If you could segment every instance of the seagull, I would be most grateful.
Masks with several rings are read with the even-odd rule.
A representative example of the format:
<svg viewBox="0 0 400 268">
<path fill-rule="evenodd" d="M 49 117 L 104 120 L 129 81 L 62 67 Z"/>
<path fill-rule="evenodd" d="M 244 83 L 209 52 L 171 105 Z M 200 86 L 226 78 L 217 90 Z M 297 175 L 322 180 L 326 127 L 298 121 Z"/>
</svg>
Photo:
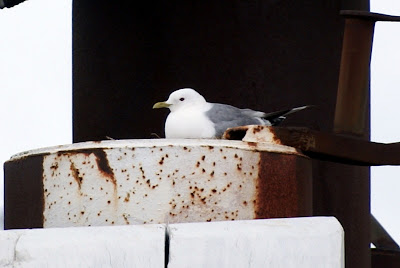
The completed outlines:
<svg viewBox="0 0 400 268">
<path fill-rule="evenodd" d="M 280 124 L 285 118 L 289 114 L 308 108 L 310 106 L 304 106 L 270 113 L 266 113 L 249 109 L 241 109 L 227 104 L 211 103 L 207 102 L 204 97 L 193 89 L 189 88 L 182 88 L 171 93 L 167 101 L 154 103 L 153 109 L 164 108 L 169 108 L 170 112 L 165 123 L 165 137 L 168 138 L 216 139 L 221 138 L 226 129 L 234 127 L 249 125 L 257 125 L 274 126 Z"/>
</svg>

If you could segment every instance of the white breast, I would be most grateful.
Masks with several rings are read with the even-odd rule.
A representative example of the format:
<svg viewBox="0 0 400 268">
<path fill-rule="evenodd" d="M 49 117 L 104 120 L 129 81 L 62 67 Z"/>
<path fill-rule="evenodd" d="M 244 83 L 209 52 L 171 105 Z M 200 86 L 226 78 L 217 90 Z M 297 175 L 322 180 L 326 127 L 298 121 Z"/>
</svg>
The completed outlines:
<svg viewBox="0 0 400 268">
<path fill-rule="evenodd" d="M 168 115 L 165 125 L 165 134 L 166 138 L 214 138 L 215 134 L 214 124 L 206 117 L 205 112 L 210 109 L 210 105 L 208 104 L 201 107 L 190 107 L 172 112 Z"/>
</svg>

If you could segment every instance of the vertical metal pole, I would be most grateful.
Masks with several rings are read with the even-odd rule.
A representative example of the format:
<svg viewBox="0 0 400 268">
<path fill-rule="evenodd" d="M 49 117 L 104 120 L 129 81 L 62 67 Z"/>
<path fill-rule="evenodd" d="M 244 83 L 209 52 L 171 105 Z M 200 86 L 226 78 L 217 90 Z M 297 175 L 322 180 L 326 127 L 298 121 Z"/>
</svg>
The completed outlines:
<svg viewBox="0 0 400 268">
<path fill-rule="evenodd" d="M 339 133 L 344 133 L 357 136 L 364 136 L 366 132 L 366 119 L 368 115 L 369 85 L 369 73 L 371 53 L 375 21 L 352 18 L 347 18 L 345 24 L 345 28 L 339 79 L 336 108 L 334 122 L 334 132 Z"/>
<path fill-rule="evenodd" d="M 352 17 L 346 18 L 337 96 L 334 123 L 334 132 L 358 137 L 364 139 L 369 139 L 369 124 L 367 123 L 369 119 L 369 85 L 370 63 L 372 45 L 375 21 L 362 19 Z M 371 267 L 370 258 L 370 181 L 368 168 L 364 167 L 359 167 L 341 166 L 342 174 L 349 180 L 342 180 L 337 186 L 340 191 L 336 194 L 342 198 L 336 199 L 336 205 L 343 206 L 343 209 L 338 209 L 338 217 L 341 221 L 344 227 L 346 235 L 346 266 L 353 267 Z"/>
</svg>

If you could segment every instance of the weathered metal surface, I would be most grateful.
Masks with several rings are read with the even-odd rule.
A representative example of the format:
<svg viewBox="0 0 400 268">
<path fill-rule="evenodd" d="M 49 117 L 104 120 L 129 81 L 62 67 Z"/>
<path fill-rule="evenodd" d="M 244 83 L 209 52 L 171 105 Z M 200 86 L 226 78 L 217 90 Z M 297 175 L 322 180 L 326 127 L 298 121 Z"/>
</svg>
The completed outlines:
<svg viewBox="0 0 400 268">
<path fill-rule="evenodd" d="M 312 179 L 308 176 L 312 175 L 312 171 L 309 159 L 296 157 L 292 155 L 286 155 L 262 153 L 261 156 L 259 168 L 260 179 L 258 179 L 256 188 L 258 188 L 257 195 L 256 218 L 281 218 L 285 215 L 291 215 L 308 216 L 312 215 Z"/>
<path fill-rule="evenodd" d="M 208 140 L 131 140 L 129 141 L 113 141 L 91 142 L 27 152 L 17 155 L 5 164 L 5 171 L 15 169 L 17 163 L 29 163 L 32 158 L 36 160 L 32 167 L 21 170 L 17 177 L 10 172 L 6 172 L 8 198 L 15 191 L 13 182 L 19 180 L 21 185 L 32 180 L 30 173 L 32 169 L 42 170 L 40 180 L 35 179 L 37 199 L 27 201 L 22 197 L 8 199 L 6 203 L 6 228 L 23 228 L 32 227 L 22 210 L 18 214 L 10 212 L 23 204 L 27 210 L 42 198 L 42 211 L 37 211 L 36 219 L 43 218 L 42 227 L 49 227 L 118 225 L 146 223 L 213 221 L 279 217 L 287 217 L 312 215 L 311 170 L 309 160 L 293 148 L 285 146 L 250 143 L 238 141 Z M 22 219 L 23 224 L 15 224 Z"/>
<path fill-rule="evenodd" d="M 42 176 L 43 176 L 42 156 L 38 155 L 32 155 L 27 162 L 25 158 L 18 158 L 11 162 L 5 162 L 4 167 L 4 229 L 23 228 L 34 228 L 43 226 L 43 209 L 44 205 L 43 184 Z"/>
<path fill-rule="evenodd" d="M 258 126 L 254 125 L 252 126 L 246 126 L 228 129 L 223 136 L 227 139 L 240 140 L 248 142 L 264 142 L 289 146 L 299 149 L 302 153 L 315 159 L 324 160 L 341 163 L 356 165 L 374 166 L 381 165 L 400 165 L 400 143 L 392 143 L 386 144 L 382 143 L 378 143 L 351 137 L 311 130 L 306 128 L 288 128 L 280 127 Z"/>
</svg>

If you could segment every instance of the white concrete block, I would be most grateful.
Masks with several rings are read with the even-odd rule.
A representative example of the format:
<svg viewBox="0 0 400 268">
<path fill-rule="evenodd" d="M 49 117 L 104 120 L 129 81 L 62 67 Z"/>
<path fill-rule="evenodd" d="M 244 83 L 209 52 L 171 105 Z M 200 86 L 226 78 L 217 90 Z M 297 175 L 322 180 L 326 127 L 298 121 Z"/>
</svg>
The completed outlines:
<svg viewBox="0 0 400 268">
<path fill-rule="evenodd" d="M 334 268 L 344 267 L 344 232 L 339 222 L 333 217 L 309 217 L 303 218 L 274 219 L 245 221 L 175 224 L 169 226 L 170 241 L 169 268 L 193 267 L 239 267 L 278 267 L 287 268 L 291 267 Z"/>
<path fill-rule="evenodd" d="M 16 231 L 9 232 L 5 231 L 0 231 L 0 267 L 13 267 L 14 260 L 15 256 L 15 246 L 21 235 L 25 233 L 25 231 L 23 230 L 18 230 Z"/>
<path fill-rule="evenodd" d="M 31 268 L 50 267 L 54 268 L 59 267 L 91 267 L 95 268 L 106 267 L 164 267 L 165 225 L 141 225 L 136 226 L 94 227 L 62 228 L 25 230 L 22 232 L 13 230 L 3 231 L 0 232 L 1 257 L 0 263 L 5 265 L 0 267 L 16 267 Z"/>
</svg>

